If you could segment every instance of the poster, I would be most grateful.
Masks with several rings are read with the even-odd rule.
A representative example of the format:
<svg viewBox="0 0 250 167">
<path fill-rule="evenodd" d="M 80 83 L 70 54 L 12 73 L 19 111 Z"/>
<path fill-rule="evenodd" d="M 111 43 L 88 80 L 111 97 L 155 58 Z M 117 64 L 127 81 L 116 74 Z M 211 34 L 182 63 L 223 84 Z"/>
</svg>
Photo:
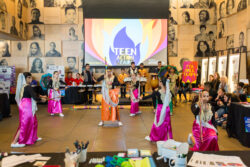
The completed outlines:
<svg viewBox="0 0 250 167">
<path fill-rule="evenodd" d="M 54 71 L 58 71 L 59 74 L 59 78 L 62 80 L 64 80 L 65 76 L 65 71 L 64 66 L 49 65 L 47 65 L 46 68 L 46 73 L 48 73 L 52 75 L 53 76 Z"/>
<path fill-rule="evenodd" d="M 240 55 L 236 54 L 237 55 L 230 55 L 229 58 L 229 65 L 228 70 L 229 68 L 228 76 L 229 92 L 233 92 L 235 89 L 238 82 L 239 76 L 239 68 L 240 62 L 239 64 Z"/>
<path fill-rule="evenodd" d="M 182 80 L 183 83 L 196 83 L 197 77 L 198 62 L 196 61 L 185 61 L 183 64 Z"/>
<path fill-rule="evenodd" d="M 220 76 L 223 77 L 221 76 L 226 76 L 227 64 L 227 56 L 220 56 L 218 60 L 218 70 L 217 70 Z"/>
<path fill-rule="evenodd" d="M 205 84 L 203 83 L 207 82 L 207 74 L 208 70 L 207 72 L 208 66 L 208 59 L 206 58 L 207 59 L 202 59 L 202 67 L 201 80 L 201 84 Z"/>
<path fill-rule="evenodd" d="M 209 68 L 208 75 L 214 75 L 214 74 L 216 71 L 216 57 L 213 57 L 209 58 Z"/>
</svg>

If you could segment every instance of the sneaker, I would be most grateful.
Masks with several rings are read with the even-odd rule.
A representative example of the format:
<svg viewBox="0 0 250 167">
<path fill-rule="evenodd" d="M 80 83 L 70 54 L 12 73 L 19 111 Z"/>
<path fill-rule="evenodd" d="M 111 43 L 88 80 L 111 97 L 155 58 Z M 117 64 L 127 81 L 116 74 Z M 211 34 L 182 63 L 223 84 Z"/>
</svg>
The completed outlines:
<svg viewBox="0 0 250 167">
<path fill-rule="evenodd" d="M 139 111 L 135 114 L 141 114 L 143 112 Z"/>
<path fill-rule="evenodd" d="M 62 113 L 59 114 L 60 117 L 64 117 L 64 114 Z"/>
<path fill-rule="evenodd" d="M 98 126 L 103 126 L 103 122 L 101 122 L 103 121 L 99 122 Z"/>
<path fill-rule="evenodd" d="M 151 141 L 150 137 L 148 135 L 147 137 L 146 135 L 145 140 L 150 141 Z"/>
<path fill-rule="evenodd" d="M 52 113 L 49 115 L 54 116 L 54 114 Z"/>
<path fill-rule="evenodd" d="M 135 116 L 135 114 L 131 114 L 128 116 L 133 117 Z"/>
<path fill-rule="evenodd" d="M 119 121 L 118 124 L 120 126 L 124 125 L 122 123 L 122 122 Z"/>
<path fill-rule="evenodd" d="M 189 145 L 193 145 L 193 143 L 191 139 L 192 135 L 191 132 L 188 137 L 188 143 Z"/>
<path fill-rule="evenodd" d="M 17 144 L 11 144 L 11 147 L 14 148 L 19 148 L 27 146 L 24 144 L 15 143 Z"/>
<path fill-rule="evenodd" d="M 41 136 L 40 138 L 39 136 L 37 140 L 36 139 L 37 142 L 42 140 Z"/>
</svg>

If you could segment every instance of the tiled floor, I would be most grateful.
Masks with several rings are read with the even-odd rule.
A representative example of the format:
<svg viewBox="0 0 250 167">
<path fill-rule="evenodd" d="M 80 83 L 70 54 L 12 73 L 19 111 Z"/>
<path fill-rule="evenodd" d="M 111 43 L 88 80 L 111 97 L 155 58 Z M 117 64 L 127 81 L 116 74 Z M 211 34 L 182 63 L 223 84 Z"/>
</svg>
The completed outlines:
<svg viewBox="0 0 250 167">
<path fill-rule="evenodd" d="M 156 150 L 156 145 L 145 140 L 144 137 L 149 134 L 153 122 L 154 114 L 151 107 L 141 108 L 142 114 L 132 118 L 129 115 L 129 109 L 121 109 L 120 112 L 122 121 L 124 125 L 121 127 L 116 128 L 108 127 L 98 127 L 97 125 L 100 120 L 100 110 L 96 109 L 88 110 L 73 110 L 71 105 L 63 105 L 65 117 L 51 116 L 47 113 L 47 105 L 39 105 L 39 111 L 37 112 L 38 120 L 38 135 L 44 139 L 34 145 L 23 148 L 15 148 L 17 149 L 10 148 L 10 144 L 16 131 L 18 124 L 18 111 L 16 105 L 11 105 L 12 117 L 4 120 L 0 122 L 0 151 L 27 152 L 31 153 L 38 152 L 63 152 L 67 147 L 73 150 L 73 143 L 76 139 L 85 141 L 90 140 L 88 151 L 121 151 L 130 148 L 147 149 Z M 186 141 L 188 135 L 191 131 L 194 118 L 190 110 L 190 104 L 181 104 L 174 109 L 174 115 L 171 117 L 174 139 L 178 141 Z M 250 148 L 247 148 L 241 145 L 236 139 L 228 138 L 225 130 L 218 128 L 219 136 L 219 144 L 221 150 L 250 150 Z"/>
</svg>

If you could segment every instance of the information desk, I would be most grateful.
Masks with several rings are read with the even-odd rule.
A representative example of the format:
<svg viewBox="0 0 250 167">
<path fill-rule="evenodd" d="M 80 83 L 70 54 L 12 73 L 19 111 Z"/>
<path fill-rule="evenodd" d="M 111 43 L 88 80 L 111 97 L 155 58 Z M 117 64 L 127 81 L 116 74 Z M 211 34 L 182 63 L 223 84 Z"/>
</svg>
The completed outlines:
<svg viewBox="0 0 250 167">
<path fill-rule="evenodd" d="M 204 152 L 202 153 L 213 154 L 222 155 L 235 156 L 239 156 L 245 164 L 246 166 L 250 166 L 250 151 L 218 151 L 216 152 Z M 87 155 L 87 160 L 85 163 L 81 163 L 80 162 L 79 167 L 93 167 L 97 164 L 89 164 L 90 159 L 93 158 L 102 158 L 106 156 L 111 156 L 116 155 L 119 153 L 117 152 L 88 152 Z M 64 167 L 64 157 L 65 157 L 64 153 L 44 153 L 43 156 L 48 156 L 52 158 L 45 164 L 48 165 L 59 165 L 62 167 Z M 156 161 L 158 160 L 155 159 L 159 156 L 157 155 L 159 154 L 155 153 L 153 154 L 153 158 L 157 167 L 169 166 L 168 165 L 168 164 L 163 162 L 163 160 Z M 32 163 L 28 163 L 17 166 L 19 167 L 32 167 L 34 162 Z M 194 152 L 189 152 L 187 157 L 188 161 L 191 157 L 193 153 Z"/>
<path fill-rule="evenodd" d="M 245 125 L 245 117 L 246 117 L 250 118 L 250 107 L 246 107 L 239 103 L 232 103 L 229 109 L 228 115 L 227 126 L 227 132 L 229 137 L 233 137 L 238 139 L 241 143 L 243 145 L 247 147 L 250 147 L 250 132 L 246 132 Z"/>
<path fill-rule="evenodd" d="M 0 120 L 5 117 L 9 117 L 10 115 L 10 102 L 7 94 L 5 93 L 0 93 Z"/>
</svg>

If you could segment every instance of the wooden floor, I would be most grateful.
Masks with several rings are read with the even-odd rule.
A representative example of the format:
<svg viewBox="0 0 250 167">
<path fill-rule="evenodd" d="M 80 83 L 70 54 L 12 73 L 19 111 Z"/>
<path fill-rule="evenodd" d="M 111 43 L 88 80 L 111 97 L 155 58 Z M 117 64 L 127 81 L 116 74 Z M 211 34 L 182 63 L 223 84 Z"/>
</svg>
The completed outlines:
<svg viewBox="0 0 250 167">
<path fill-rule="evenodd" d="M 141 107 L 142 114 L 132 118 L 129 115 L 129 109 L 121 109 L 120 111 L 121 119 L 124 125 L 121 127 L 116 128 L 98 127 L 97 125 L 100 120 L 100 109 L 82 110 L 73 110 L 71 105 L 63 105 L 65 117 L 62 118 L 58 116 L 50 116 L 47 112 L 47 105 L 39 105 L 39 111 L 37 112 L 38 122 L 38 136 L 43 138 L 43 140 L 31 146 L 28 146 L 24 148 L 10 148 L 10 145 L 18 125 L 18 111 L 16 105 L 12 105 L 11 108 L 12 117 L 0 121 L 0 151 L 33 153 L 38 152 L 63 152 L 67 148 L 74 149 L 73 143 L 76 139 L 85 141 L 90 140 L 88 151 L 118 151 L 127 150 L 128 148 L 149 149 L 156 152 L 156 147 L 155 143 L 152 143 L 145 140 L 145 136 L 149 134 L 153 122 L 154 114 L 151 107 Z M 174 114 L 171 118 L 174 139 L 183 142 L 187 140 L 187 136 L 191 131 L 194 118 L 190 110 L 190 103 L 183 103 L 174 108 Z M 250 150 L 250 148 L 243 147 L 236 139 L 228 138 L 225 130 L 220 128 L 218 129 L 219 137 L 219 142 L 220 150 Z"/>
</svg>

